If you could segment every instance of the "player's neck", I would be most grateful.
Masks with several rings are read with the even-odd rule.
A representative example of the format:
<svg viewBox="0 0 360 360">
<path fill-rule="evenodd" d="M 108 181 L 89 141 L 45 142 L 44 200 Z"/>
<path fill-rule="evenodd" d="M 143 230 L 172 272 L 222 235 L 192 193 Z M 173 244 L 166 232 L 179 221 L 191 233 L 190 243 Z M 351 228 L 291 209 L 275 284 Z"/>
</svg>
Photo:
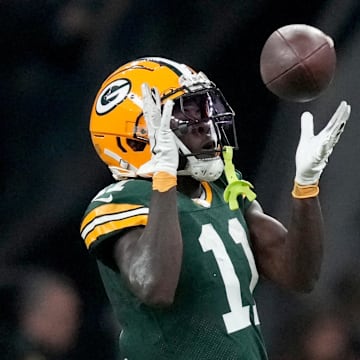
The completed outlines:
<svg viewBox="0 0 360 360">
<path fill-rule="evenodd" d="M 197 180 L 190 176 L 178 176 L 177 179 L 177 190 L 191 198 L 197 198 L 200 196 L 201 192 L 201 183 Z"/>
</svg>

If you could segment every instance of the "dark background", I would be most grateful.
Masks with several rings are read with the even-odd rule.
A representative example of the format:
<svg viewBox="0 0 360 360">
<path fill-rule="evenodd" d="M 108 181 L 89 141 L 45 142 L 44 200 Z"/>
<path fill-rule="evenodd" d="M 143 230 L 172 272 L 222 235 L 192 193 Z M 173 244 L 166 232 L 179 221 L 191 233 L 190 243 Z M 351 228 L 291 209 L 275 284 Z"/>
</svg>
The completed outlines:
<svg viewBox="0 0 360 360">
<path fill-rule="evenodd" d="M 273 1 L 269 0 L 180 1 L 176 0 L 108 1 L 2 0 L 0 4 L 1 37 L 0 98 L 1 102 L 0 163 L 1 216 L 0 261 L 3 275 L 20 265 L 35 264 L 64 273 L 74 279 L 84 299 L 88 339 L 97 338 L 97 332 L 104 320 L 107 303 L 94 261 L 87 253 L 79 234 L 79 224 L 88 202 L 100 189 L 112 181 L 110 174 L 95 153 L 89 137 L 88 124 L 91 106 L 98 88 L 107 75 L 125 62 L 147 55 L 168 57 L 203 71 L 220 87 L 237 114 L 237 127 L 240 149 L 235 158 L 236 165 L 255 186 L 258 198 L 266 211 L 286 224 L 295 169 L 294 158 L 300 131 L 300 115 L 307 109 L 314 114 L 316 131 L 322 128 L 343 98 L 352 105 L 351 119 L 322 177 L 320 195 L 325 219 L 327 236 L 323 271 L 316 289 L 311 295 L 298 295 L 285 292 L 263 281 L 257 291 L 258 307 L 269 349 L 275 354 L 282 345 L 280 334 L 299 308 L 308 303 L 328 302 L 334 295 L 334 289 L 342 278 L 359 271 L 359 216 L 360 140 L 359 104 L 360 82 L 360 1 L 354 0 Z M 259 70 L 259 58 L 262 46 L 269 35 L 277 28 L 292 23 L 303 23 L 319 27 L 334 39 L 338 62 L 335 77 L 331 85 L 319 99 L 305 104 L 289 103 L 278 99 L 262 85 Z M 89 359 L 100 359 L 92 349 L 97 347 L 96 340 L 89 344 Z"/>
</svg>

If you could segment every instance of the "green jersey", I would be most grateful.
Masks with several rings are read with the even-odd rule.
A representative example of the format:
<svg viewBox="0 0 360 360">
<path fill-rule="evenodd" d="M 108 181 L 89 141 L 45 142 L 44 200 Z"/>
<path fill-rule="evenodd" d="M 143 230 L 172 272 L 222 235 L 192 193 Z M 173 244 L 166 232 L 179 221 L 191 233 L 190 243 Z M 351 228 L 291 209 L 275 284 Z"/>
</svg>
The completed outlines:
<svg viewBox="0 0 360 360">
<path fill-rule="evenodd" d="M 249 204 L 247 200 L 239 197 L 239 210 L 232 211 L 223 199 L 225 183 L 224 178 L 212 183 L 202 182 L 202 196 L 197 199 L 192 199 L 178 192 L 178 209 L 183 241 L 183 252 L 182 267 L 174 302 L 169 308 L 152 308 L 140 302 L 128 289 L 120 273 L 103 250 L 106 243 L 120 237 L 122 233 L 132 227 L 147 225 L 152 187 L 151 181 L 137 179 L 120 181 L 102 190 L 91 202 L 85 214 L 81 227 L 81 233 L 88 249 L 98 257 L 98 265 L 103 283 L 122 329 L 119 340 L 121 360 L 198 360 L 202 359 L 251 360 L 267 359 L 253 292 L 258 280 L 258 274 L 249 242 L 249 236 L 243 213 Z"/>
</svg>

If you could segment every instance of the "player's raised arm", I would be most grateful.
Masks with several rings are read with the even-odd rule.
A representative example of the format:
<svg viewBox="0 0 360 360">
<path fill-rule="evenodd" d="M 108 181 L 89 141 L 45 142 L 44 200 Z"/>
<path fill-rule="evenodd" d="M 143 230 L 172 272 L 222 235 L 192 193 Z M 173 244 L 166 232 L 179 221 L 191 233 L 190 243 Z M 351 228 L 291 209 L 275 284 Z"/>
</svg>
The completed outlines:
<svg viewBox="0 0 360 360">
<path fill-rule="evenodd" d="M 308 112 L 303 113 L 301 121 L 301 135 L 296 154 L 296 173 L 292 197 L 292 211 L 290 221 L 287 229 L 279 222 L 263 213 L 260 205 L 255 202 L 250 208 L 246 214 L 259 270 L 264 276 L 282 285 L 296 290 L 307 291 L 311 290 L 319 275 L 323 251 L 323 241 L 324 235 L 322 214 L 318 197 L 319 189 L 319 180 L 321 175 L 350 115 L 350 106 L 343 100 L 324 129 L 315 136 L 313 132 L 313 116 Z"/>
<path fill-rule="evenodd" d="M 114 250 L 115 261 L 133 293 L 145 304 L 156 306 L 167 306 L 173 302 L 181 268 L 182 254 L 182 239 L 180 230 L 176 196 L 177 171 L 179 155 L 173 132 L 169 129 L 173 105 L 173 100 L 168 100 L 161 111 L 160 97 L 157 89 L 150 89 L 146 83 L 142 85 L 143 98 L 143 111 L 147 126 L 152 155 L 151 160 L 139 168 L 137 174 L 146 177 L 152 176 L 153 192 L 149 209 L 149 219 L 145 228 L 137 228 L 128 232 L 117 241 Z"/>
</svg>

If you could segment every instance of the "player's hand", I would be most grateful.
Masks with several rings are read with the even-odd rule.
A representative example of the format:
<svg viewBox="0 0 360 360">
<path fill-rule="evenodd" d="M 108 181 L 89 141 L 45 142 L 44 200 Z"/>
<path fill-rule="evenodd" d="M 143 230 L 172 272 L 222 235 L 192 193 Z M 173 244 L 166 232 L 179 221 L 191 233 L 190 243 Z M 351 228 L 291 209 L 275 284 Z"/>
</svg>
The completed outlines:
<svg viewBox="0 0 360 360">
<path fill-rule="evenodd" d="M 142 84 L 143 110 L 144 116 L 148 130 L 148 134 L 152 156 L 150 161 L 142 165 L 137 171 L 137 175 L 142 176 L 151 176 L 157 172 L 166 172 L 172 175 L 176 176 L 179 162 L 179 154 L 175 139 L 176 136 L 170 128 L 170 123 L 174 102 L 171 100 L 166 101 L 162 110 L 160 96 L 158 90 L 155 88 L 150 89 L 149 84 Z"/>
<path fill-rule="evenodd" d="M 351 108 L 346 101 L 342 101 L 333 116 L 323 130 L 316 135 L 314 135 L 313 115 L 309 112 L 303 112 L 301 119 L 301 134 L 296 153 L 296 172 L 295 181 L 300 185 L 305 185 L 316 184 L 319 180 L 322 173 L 326 165 L 335 145 L 338 141 L 350 116 Z"/>
</svg>

